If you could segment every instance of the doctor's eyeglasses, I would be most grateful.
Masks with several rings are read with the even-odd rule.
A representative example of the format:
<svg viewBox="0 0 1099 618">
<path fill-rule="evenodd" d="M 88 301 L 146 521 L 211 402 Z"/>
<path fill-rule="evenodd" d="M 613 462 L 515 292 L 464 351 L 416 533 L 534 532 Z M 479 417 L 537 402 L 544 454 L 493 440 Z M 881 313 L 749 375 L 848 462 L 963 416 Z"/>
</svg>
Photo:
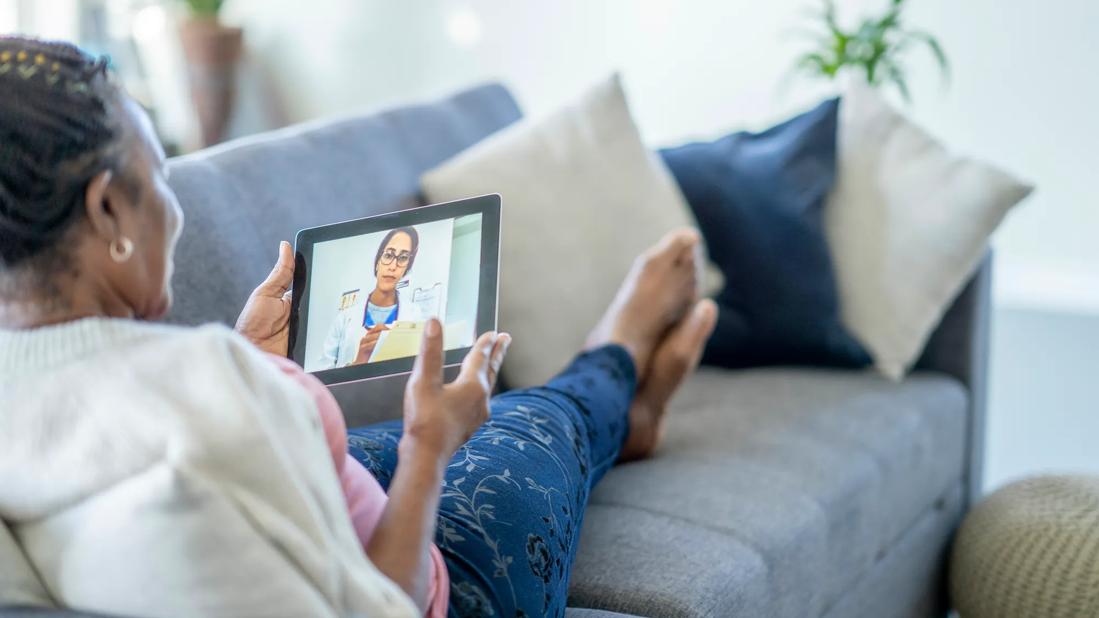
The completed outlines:
<svg viewBox="0 0 1099 618">
<path fill-rule="evenodd" d="M 390 265 L 396 260 L 398 266 L 403 267 L 407 265 L 411 258 L 411 252 L 401 252 L 399 255 L 392 250 L 387 249 L 381 256 L 380 263 L 384 265 Z"/>
</svg>

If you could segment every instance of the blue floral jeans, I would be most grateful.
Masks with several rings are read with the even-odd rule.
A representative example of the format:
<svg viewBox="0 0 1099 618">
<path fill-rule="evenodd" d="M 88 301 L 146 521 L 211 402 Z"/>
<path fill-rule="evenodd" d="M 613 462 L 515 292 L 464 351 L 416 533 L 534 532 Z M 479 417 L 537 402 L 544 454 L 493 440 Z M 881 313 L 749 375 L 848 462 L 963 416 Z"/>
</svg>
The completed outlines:
<svg viewBox="0 0 1099 618">
<path fill-rule="evenodd" d="M 628 410 L 638 382 L 634 365 L 624 347 L 608 345 L 580 354 L 566 369 L 544 386 L 511 391 L 492 398 L 490 418 L 454 456 L 446 470 L 435 541 L 445 558 L 451 583 L 449 616 L 564 616 L 570 570 L 575 558 L 582 521 L 590 491 L 616 461 L 628 430 Z M 377 477 L 387 490 L 397 462 L 397 446 L 401 433 L 401 421 L 392 421 L 349 430 L 349 452 Z"/>
</svg>

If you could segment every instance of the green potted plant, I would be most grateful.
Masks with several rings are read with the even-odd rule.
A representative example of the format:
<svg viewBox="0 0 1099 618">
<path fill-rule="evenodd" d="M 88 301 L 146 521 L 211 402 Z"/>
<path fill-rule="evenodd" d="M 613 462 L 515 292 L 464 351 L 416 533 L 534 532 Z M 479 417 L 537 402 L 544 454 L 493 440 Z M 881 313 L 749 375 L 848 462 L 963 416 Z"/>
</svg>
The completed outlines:
<svg viewBox="0 0 1099 618">
<path fill-rule="evenodd" d="M 891 0 L 882 16 L 864 18 L 854 29 L 846 30 L 838 24 L 834 0 L 823 0 L 823 8 L 812 15 L 822 29 L 811 34 L 816 47 L 799 57 L 795 68 L 800 71 L 828 79 L 835 79 L 844 74 L 853 73 L 874 88 L 889 84 L 896 87 L 905 101 L 911 101 L 911 96 L 902 57 L 913 47 L 922 46 L 928 48 L 934 57 L 944 79 L 949 76 L 949 65 L 942 47 L 936 38 L 926 32 L 906 28 L 901 22 L 906 0 Z"/>
<path fill-rule="evenodd" d="M 191 14 L 182 24 L 181 35 L 184 52 L 188 63 L 189 78 L 193 101 L 198 117 L 204 146 L 214 144 L 224 140 L 235 96 L 237 66 L 241 58 L 243 46 L 243 34 L 241 29 L 224 25 L 220 19 L 220 12 L 225 0 L 184 0 Z"/>
</svg>

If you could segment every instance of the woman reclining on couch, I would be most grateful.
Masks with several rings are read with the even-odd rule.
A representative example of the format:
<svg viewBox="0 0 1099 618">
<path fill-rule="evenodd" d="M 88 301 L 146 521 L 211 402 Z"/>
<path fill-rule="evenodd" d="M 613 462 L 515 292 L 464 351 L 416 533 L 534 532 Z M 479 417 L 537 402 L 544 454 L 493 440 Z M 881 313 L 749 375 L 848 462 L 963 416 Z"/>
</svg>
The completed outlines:
<svg viewBox="0 0 1099 618">
<path fill-rule="evenodd" d="M 320 616 L 564 615 L 569 574 L 590 489 L 616 461 L 648 456 L 659 442 L 666 403 L 696 363 L 716 316 L 712 302 L 698 299 L 696 271 L 697 232 L 675 231 L 637 260 L 613 303 L 576 359 L 547 385 L 489 397 L 510 340 L 508 334 L 486 333 L 477 340 L 453 383 L 443 384 L 441 326 L 431 321 L 406 391 L 403 420 L 346 431 L 337 405 L 324 386 L 285 359 L 293 258 L 286 242 L 271 275 L 251 294 L 234 331 L 220 326 L 185 328 L 150 324 L 170 309 L 172 256 L 184 216 L 166 181 L 165 157 L 145 113 L 108 78 L 105 64 L 66 44 L 0 37 L 0 516 L 9 528 L 37 585 L 22 596 L 50 604 L 127 615 L 228 616 L 251 615 Z"/>
</svg>

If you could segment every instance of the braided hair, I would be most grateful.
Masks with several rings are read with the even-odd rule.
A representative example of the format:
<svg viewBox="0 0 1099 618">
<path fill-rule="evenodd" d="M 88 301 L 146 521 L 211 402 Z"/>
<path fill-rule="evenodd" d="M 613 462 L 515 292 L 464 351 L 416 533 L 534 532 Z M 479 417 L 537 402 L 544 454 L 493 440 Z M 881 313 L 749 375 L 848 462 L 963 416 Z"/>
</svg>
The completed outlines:
<svg viewBox="0 0 1099 618">
<path fill-rule="evenodd" d="M 120 107 L 121 91 L 108 75 L 106 58 L 94 58 L 71 44 L 16 37 L 0 37 L 0 274 L 26 265 L 38 271 L 41 260 L 57 257 L 59 240 L 83 216 L 85 195 L 89 182 L 106 169 L 121 174 L 124 153 Z"/>
</svg>

